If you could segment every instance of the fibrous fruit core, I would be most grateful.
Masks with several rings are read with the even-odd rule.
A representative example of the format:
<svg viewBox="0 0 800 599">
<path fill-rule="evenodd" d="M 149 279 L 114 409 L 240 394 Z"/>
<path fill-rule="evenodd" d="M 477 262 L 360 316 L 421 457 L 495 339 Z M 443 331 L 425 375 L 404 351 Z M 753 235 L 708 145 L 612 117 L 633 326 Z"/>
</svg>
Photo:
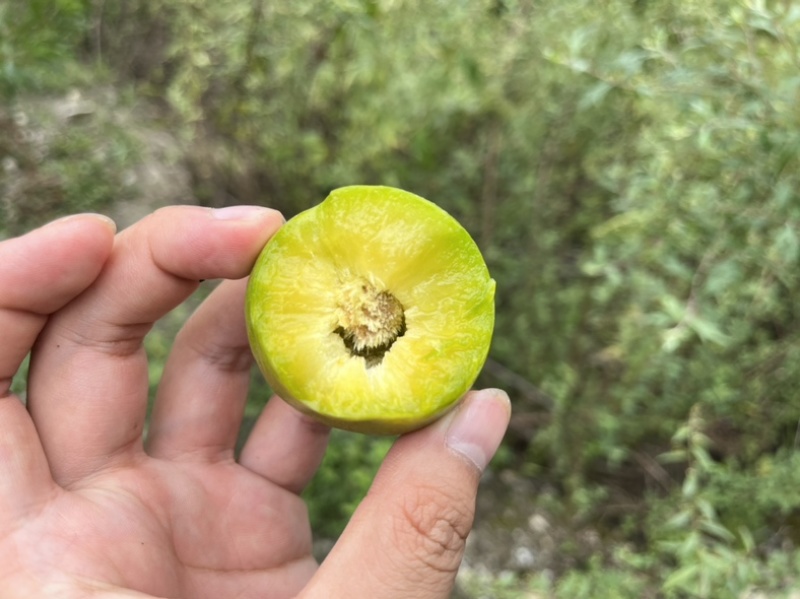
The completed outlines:
<svg viewBox="0 0 800 599">
<path fill-rule="evenodd" d="M 379 289 L 367 280 L 362 279 L 345 283 L 340 287 L 337 308 L 337 323 L 333 332 L 341 337 L 345 346 L 352 356 L 359 356 L 364 358 L 368 368 L 378 365 L 397 339 L 405 334 L 406 327 L 403 306 L 389 291 Z"/>
</svg>

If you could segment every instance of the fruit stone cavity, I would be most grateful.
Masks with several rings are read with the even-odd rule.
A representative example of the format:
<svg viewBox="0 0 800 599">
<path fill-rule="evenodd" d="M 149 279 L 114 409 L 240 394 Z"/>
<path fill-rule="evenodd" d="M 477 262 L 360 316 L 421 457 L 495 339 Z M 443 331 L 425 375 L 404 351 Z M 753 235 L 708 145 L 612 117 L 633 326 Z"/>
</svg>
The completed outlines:
<svg viewBox="0 0 800 599">
<path fill-rule="evenodd" d="M 341 337 L 351 356 L 363 357 L 368 368 L 378 365 L 397 339 L 405 334 L 406 328 L 403 306 L 390 292 L 378 289 L 367 280 L 357 280 L 343 285 L 339 291 L 337 310 L 337 325 L 333 332 Z"/>
</svg>

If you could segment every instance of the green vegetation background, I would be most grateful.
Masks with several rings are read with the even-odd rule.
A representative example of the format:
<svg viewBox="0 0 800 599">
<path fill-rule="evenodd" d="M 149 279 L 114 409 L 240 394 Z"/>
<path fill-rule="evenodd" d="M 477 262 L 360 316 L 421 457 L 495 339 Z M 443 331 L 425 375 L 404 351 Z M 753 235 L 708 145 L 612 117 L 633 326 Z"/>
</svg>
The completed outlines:
<svg viewBox="0 0 800 599">
<path fill-rule="evenodd" d="M 61 213 L 102 210 L 137 197 L 125 174 L 140 154 L 140 140 L 115 116 L 73 114 L 68 123 L 48 124 L 41 99 L 62 97 L 71 90 L 115 89 L 121 110 L 146 102 L 157 109 L 159 126 L 179 138 L 194 197 L 205 205 L 256 202 L 279 208 L 288 216 L 321 200 L 331 188 L 355 182 L 403 186 L 440 204 L 472 231 L 498 284 L 496 337 L 480 384 L 508 388 L 516 408 L 511 430 L 493 469 L 534 481 L 543 492 L 530 496 L 569 531 L 591 523 L 603 541 L 590 551 L 566 540 L 556 551 L 564 558 L 544 571 L 489 573 L 464 588 L 474 597 L 779 597 L 800 582 L 800 451 L 800 6 L 790 0 L 248 0 L 204 1 L 5 0 L 0 6 L 0 236 L 16 234 Z M 334 538 L 367 486 L 390 441 L 337 433 L 325 464 L 307 496 L 319 534 Z M 154 383 L 185 305 L 148 339 Z M 267 394 L 256 375 L 248 422 L 257 414 Z"/>
</svg>

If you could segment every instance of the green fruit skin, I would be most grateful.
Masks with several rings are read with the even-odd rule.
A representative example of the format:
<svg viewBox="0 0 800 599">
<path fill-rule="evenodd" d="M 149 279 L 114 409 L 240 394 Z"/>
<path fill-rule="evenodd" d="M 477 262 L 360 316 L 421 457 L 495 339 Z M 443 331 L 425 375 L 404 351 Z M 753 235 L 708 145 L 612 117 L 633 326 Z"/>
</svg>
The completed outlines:
<svg viewBox="0 0 800 599">
<path fill-rule="evenodd" d="M 431 202 L 403 190 L 380 186 L 351 186 L 334 190 L 322 203 L 294 217 L 276 233 L 259 256 L 248 285 L 246 304 L 247 331 L 258 366 L 274 391 L 292 406 L 330 426 L 362 433 L 383 435 L 409 432 L 436 420 L 456 405 L 473 384 L 488 355 L 493 330 L 495 286 L 476 244 L 455 219 Z M 388 289 L 405 306 L 408 329 L 374 370 L 365 369 L 362 359 L 346 356 L 343 341 L 334 333 L 329 294 L 350 276 L 362 277 Z M 337 355 L 333 367 L 322 356 Z"/>
</svg>

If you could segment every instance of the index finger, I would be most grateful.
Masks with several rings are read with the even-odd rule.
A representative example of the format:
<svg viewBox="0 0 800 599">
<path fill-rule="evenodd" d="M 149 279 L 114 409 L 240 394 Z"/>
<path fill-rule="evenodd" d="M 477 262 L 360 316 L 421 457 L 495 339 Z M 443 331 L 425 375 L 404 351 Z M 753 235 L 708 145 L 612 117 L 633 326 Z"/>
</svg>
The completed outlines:
<svg viewBox="0 0 800 599">
<path fill-rule="evenodd" d="M 153 323 L 188 297 L 197 288 L 199 279 L 244 277 L 248 274 L 260 250 L 283 221 L 278 211 L 257 207 L 234 207 L 217 210 L 192 206 L 171 206 L 157 211 L 117 236 L 112 255 L 95 284 L 78 300 L 52 318 L 32 358 L 29 403 L 56 481 L 66 485 L 105 466 L 121 465 L 143 453 L 142 438 L 148 395 L 148 365 L 142 342 Z"/>
</svg>

